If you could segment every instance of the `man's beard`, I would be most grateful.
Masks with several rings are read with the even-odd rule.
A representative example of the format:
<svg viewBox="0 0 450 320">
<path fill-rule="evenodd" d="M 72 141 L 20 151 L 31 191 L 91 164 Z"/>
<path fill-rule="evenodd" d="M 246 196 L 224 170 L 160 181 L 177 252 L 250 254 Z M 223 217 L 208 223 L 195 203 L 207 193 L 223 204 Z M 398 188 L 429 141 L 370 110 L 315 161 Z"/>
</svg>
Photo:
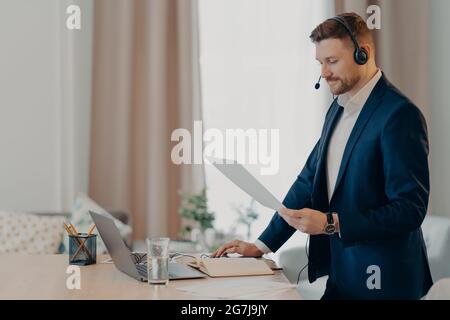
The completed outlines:
<svg viewBox="0 0 450 320">
<path fill-rule="evenodd" d="M 358 75 L 354 77 L 347 80 L 343 80 L 338 78 L 336 79 L 335 78 L 331 79 L 327 79 L 327 81 L 334 80 L 337 80 L 332 88 L 330 85 L 330 89 L 333 95 L 340 95 L 345 93 L 349 91 L 359 82 L 360 78 Z"/>
</svg>

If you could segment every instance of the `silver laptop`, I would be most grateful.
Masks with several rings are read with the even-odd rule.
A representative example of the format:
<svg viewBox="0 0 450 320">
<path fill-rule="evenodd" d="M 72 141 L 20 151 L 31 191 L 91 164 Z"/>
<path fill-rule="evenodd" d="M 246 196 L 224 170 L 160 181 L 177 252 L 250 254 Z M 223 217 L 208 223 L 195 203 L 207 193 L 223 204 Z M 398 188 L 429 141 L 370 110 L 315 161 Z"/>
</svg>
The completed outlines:
<svg viewBox="0 0 450 320">
<path fill-rule="evenodd" d="M 89 212 L 108 251 L 114 263 L 118 270 L 140 281 L 147 282 L 147 263 L 146 259 L 142 259 L 142 256 L 138 259 L 132 254 L 123 241 L 119 232 L 112 219 L 94 212 L 90 211 Z M 193 268 L 181 263 L 173 262 L 169 262 L 169 280 L 200 278 L 206 277 L 205 274 Z M 137 260 L 143 261 L 139 263 Z"/>
</svg>

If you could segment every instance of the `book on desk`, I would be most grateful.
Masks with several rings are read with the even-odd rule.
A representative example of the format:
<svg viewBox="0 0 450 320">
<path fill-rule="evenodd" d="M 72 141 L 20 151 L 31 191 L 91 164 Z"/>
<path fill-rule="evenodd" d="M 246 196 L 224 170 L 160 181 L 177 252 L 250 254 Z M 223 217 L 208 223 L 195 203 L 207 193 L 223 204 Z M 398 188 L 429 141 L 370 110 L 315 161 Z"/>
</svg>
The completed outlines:
<svg viewBox="0 0 450 320">
<path fill-rule="evenodd" d="M 273 275 L 274 273 L 273 269 L 277 270 L 280 269 L 272 260 L 252 258 L 204 258 L 200 259 L 193 259 L 187 262 L 188 265 L 197 269 L 212 277 L 225 277 L 240 276 L 263 275 Z"/>
</svg>

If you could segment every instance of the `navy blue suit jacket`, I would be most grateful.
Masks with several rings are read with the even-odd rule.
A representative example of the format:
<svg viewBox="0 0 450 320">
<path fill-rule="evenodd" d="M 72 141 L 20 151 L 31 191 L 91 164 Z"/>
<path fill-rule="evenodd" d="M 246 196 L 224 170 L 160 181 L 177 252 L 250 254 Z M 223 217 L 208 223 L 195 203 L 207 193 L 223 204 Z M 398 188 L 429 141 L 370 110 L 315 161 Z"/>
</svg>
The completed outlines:
<svg viewBox="0 0 450 320">
<path fill-rule="evenodd" d="M 362 109 L 345 148 L 332 199 L 328 201 L 326 178 L 326 153 L 331 133 L 337 120 L 338 105 L 335 99 L 327 113 L 321 136 L 311 153 L 303 169 L 290 189 L 283 202 L 286 207 L 293 209 L 310 208 L 326 212 L 338 212 L 341 234 L 310 236 L 308 275 L 310 283 L 324 275 L 330 275 L 327 285 L 333 285 L 341 298 L 382 299 L 418 299 L 426 294 L 432 283 L 421 226 L 427 211 L 429 192 L 428 143 L 426 123 L 419 109 L 383 76 L 376 85 Z M 275 253 L 296 230 L 287 224 L 276 212 L 259 239 Z M 369 287 L 368 282 L 373 284 L 374 268 L 379 268 L 380 289 Z"/>
</svg>

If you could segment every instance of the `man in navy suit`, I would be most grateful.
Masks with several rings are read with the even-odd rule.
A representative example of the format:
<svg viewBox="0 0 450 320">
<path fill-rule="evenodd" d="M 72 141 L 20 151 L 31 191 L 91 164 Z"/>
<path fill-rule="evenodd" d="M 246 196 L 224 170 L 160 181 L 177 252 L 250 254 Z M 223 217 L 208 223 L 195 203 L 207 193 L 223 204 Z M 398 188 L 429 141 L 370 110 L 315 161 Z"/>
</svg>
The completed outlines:
<svg viewBox="0 0 450 320">
<path fill-rule="evenodd" d="M 212 255 L 219 256 L 233 252 L 255 257 L 278 250 L 297 229 L 310 235 L 308 274 L 310 283 L 325 275 L 329 275 L 323 299 L 419 299 L 426 294 L 432 282 L 421 226 L 427 211 L 429 195 L 428 141 L 426 123 L 419 109 L 388 81 L 375 62 L 375 48 L 372 34 L 361 17 L 353 13 L 347 13 L 324 21 L 313 30 L 310 37 L 316 46 L 316 58 L 322 66 L 321 75 L 327 82 L 332 93 L 337 96 L 328 110 L 320 138 L 309 156 L 303 169 L 290 189 L 283 202 L 284 208 L 275 213 L 268 226 L 254 244 L 236 240 L 222 246 Z"/>
</svg>

